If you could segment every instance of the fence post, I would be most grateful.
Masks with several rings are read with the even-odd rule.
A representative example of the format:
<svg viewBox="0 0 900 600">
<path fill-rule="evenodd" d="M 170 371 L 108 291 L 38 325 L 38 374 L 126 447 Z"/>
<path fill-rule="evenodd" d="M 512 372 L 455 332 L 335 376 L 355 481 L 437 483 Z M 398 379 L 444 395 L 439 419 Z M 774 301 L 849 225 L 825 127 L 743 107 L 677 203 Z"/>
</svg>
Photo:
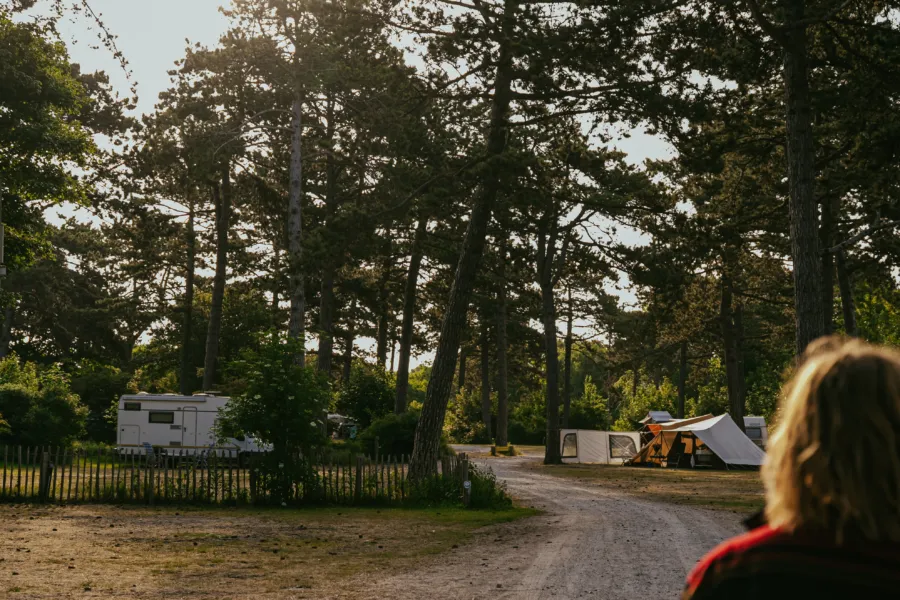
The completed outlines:
<svg viewBox="0 0 900 600">
<path fill-rule="evenodd" d="M 354 493 L 354 503 L 359 504 L 361 500 L 361 494 L 363 482 L 363 458 L 361 455 L 357 455 L 356 460 L 355 486 Z"/>
<path fill-rule="evenodd" d="M 375 464 L 377 465 L 379 462 L 379 438 L 377 435 L 374 440 L 374 454 Z"/>
<path fill-rule="evenodd" d="M 39 487 L 39 498 L 41 502 L 46 502 L 48 495 L 51 472 L 50 461 L 50 455 L 48 451 L 43 451 L 41 457 Z"/>
<path fill-rule="evenodd" d="M 147 486 L 148 500 L 150 505 L 154 505 L 155 501 L 155 486 L 154 469 L 156 460 L 155 458 L 155 454 L 152 455 L 153 460 L 149 460 L 148 471 Z M 148 455 L 148 459 L 152 458 Z"/>
<path fill-rule="evenodd" d="M 467 457 L 464 454 L 459 464 L 461 464 L 463 493 L 463 502 L 466 507 L 470 506 L 471 496 L 471 483 L 469 479 L 469 462 Z"/>
</svg>

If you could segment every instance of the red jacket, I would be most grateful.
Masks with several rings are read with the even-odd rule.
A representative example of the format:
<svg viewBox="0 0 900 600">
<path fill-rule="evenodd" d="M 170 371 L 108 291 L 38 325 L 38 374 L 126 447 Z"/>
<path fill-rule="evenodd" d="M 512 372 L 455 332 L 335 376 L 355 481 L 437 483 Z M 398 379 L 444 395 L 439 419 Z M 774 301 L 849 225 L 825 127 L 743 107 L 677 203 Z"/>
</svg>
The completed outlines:
<svg viewBox="0 0 900 600">
<path fill-rule="evenodd" d="M 807 598 L 852 600 L 867 598 L 900 598 L 900 544 L 851 543 L 839 546 L 824 536 L 786 532 L 764 526 L 725 542 L 700 561 L 689 576 L 682 600 L 755 599 L 776 600 L 782 598 L 803 599 Z"/>
</svg>

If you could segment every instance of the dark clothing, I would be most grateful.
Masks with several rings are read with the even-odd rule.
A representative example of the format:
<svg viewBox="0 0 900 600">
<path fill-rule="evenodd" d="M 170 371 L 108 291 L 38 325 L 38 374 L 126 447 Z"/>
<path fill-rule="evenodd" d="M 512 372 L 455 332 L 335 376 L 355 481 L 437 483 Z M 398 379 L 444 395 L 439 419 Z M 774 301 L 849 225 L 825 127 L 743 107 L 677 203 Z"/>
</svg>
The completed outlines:
<svg viewBox="0 0 900 600">
<path fill-rule="evenodd" d="M 826 537 L 810 534 L 793 534 L 764 526 L 725 542 L 701 560 L 689 576 L 682 600 L 801 599 L 805 598 L 853 600 L 867 598 L 900 598 L 900 544 L 856 543 L 838 546 Z"/>
</svg>

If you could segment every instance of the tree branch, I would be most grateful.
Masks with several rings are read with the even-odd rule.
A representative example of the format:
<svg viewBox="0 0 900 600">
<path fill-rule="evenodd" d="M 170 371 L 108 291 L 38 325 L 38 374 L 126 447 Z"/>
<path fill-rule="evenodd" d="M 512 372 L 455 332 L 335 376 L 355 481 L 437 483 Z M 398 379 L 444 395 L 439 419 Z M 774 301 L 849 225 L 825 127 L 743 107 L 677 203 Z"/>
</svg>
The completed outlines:
<svg viewBox="0 0 900 600">
<path fill-rule="evenodd" d="M 850 238 L 832 247 L 825 250 L 822 254 L 834 254 L 844 249 L 880 230 L 892 228 L 900 225 L 900 219 L 878 224 L 876 221 L 876 223 Z"/>
<path fill-rule="evenodd" d="M 747 4 L 754 19 L 763 31 L 779 44 L 783 46 L 787 45 L 787 38 L 784 29 L 775 25 L 764 15 L 760 6 L 757 0 L 747 0 Z"/>
</svg>

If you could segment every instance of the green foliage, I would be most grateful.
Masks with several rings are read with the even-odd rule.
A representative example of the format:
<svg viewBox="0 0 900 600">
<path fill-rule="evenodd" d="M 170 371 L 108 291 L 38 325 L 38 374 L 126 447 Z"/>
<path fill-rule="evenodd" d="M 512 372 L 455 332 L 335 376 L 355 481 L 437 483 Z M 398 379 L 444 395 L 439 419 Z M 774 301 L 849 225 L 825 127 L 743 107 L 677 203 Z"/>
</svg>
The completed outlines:
<svg viewBox="0 0 900 600">
<path fill-rule="evenodd" d="M 108 410 L 117 404 L 119 397 L 129 391 L 129 374 L 114 366 L 87 359 L 76 366 L 71 375 L 71 388 L 80 398 L 89 411 L 86 426 L 87 437 L 92 441 L 113 443 L 116 439 L 115 420 L 109 420 Z"/>
<path fill-rule="evenodd" d="M 490 433 L 485 430 L 481 414 L 481 389 L 464 389 L 456 393 L 450 400 L 444 422 L 444 435 L 455 443 L 491 443 Z"/>
<path fill-rule="evenodd" d="M 703 381 L 698 387 L 696 397 L 687 400 L 685 409 L 688 416 L 699 416 L 707 414 L 719 415 L 727 411 L 729 407 L 727 381 L 725 368 L 719 356 L 714 356 L 708 362 Z"/>
<path fill-rule="evenodd" d="M 546 434 L 546 408 L 543 390 L 538 389 L 529 391 L 518 398 L 511 410 L 508 432 L 510 443 L 522 445 L 536 445 L 543 444 Z"/>
<path fill-rule="evenodd" d="M 394 385 L 393 374 L 364 363 L 356 363 L 351 372 L 350 380 L 339 391 L 335 407 L 338 412 L 352 418 L 363 428 L 367 428 L 376 420 L 391 413 L 394 407 L 395 389 Z"/>
<path fill-rule="evenodd" d="M 855 300 L 857 308 L 857 325 L 861 337 L 867 341 L 895 346 L 900 346 L 900 289 L 892 288 L 885 286 L 876 286 L 863 282 L 856 291 Z"/>
<path fill-rule="evenodd" d="M 407 397 L 411 408 L 424 402 L 431 373 L 431 366 L 427 365 L 420 365 L 409 373 Z"/>
<path fill-rule="evenodd" d="M 470 463 L 469 468 L 469 481 L 471 482 L 469 507 L 473 509 L 484 509 L 493 510 L 506 509 L 512 507 L 512 500 L 508 494 L 505 485 L 497 479 L 492 471 L 483 469 Z M 432 477 L 427 478 L 413 486 L 410 491 L 409 500 L 410 504 L 422 506 L 458 506 L 462 504 L 463 492 L 463 485 L 458 477 Z"/>
<path fill-rule="evenodd" d="M 512 507 L 512 499 L 508 494 L 505 484 L 499 481 L 493 471 L 474 465 L 470 465 L 469 479 L 471 483 L 469 508 L 478 509 L 503 509 Z"/>
<path fill-rule="evenodd" d="M 410 455 L 412 451 L 416 425 L 418 421 L 418 414 L 408 411 L 400 415 L 390 414 L 379 418 L 374 421 L 358 436 L 365 454 L 374 458 L 375 452 L 375 441 L 377 437 L 380 456 L 393 456 Z"/>
<path fill-rule="evenodd" d="M 375 438 L 378 438 L 380 456 L 391 456 L 398 457 L 402 455 L 408 456 L 412 453 L 416 427 L 419 416 L 418 411 L 410 410 L 400 415 L 390 414 L 376 420 L 359 435 L 359 439 L 365 454 L 374 458 L 374 448 Z M 441 455 L 453 454 L 445 437 L 441 439 Z"/>
<path fill-rule="evenodd" d="M 275 449 L 273 453 L 282 462 L 299 451 L 308 452 L 325 444 L 323 419 L 330 397 L 328 383 L 311 368 L 302 368 L 294 363 L 298 342 L 276 334 L 269 334 L 259 341 L 259 350 L 245 352 L 244 357 L 229 365 L 229 372 L 242 391 L 233 397 L 221 414 L 217 427 L 219 436 L 224 437 L 238 433 L 250 434 L 264 443 L 271 443 Z"/>
<path fill-rule="evenodd" d="M 635 431 L 641 427 L 639 421 L 645 417 L 650 410 L 665 410 L 674 414 L 678 394 L 677 388 L 670 380 L 664 379 L 658 388 L 651 382 L 646 382 L 647 377 L 642 377 L 642 382 L 637 387 L 636 393 L 632 392 L 633 382 L 633 372 L 628 372 L 616 382 L 615 387 L 622 396 L 622 403 L 620 407 L 618 417 L 613 427 L 614 431 Z"/>
<path fill-rule="evenodd" d="M 72 392 L 68 378 L 58 367 L 54 366 L 41 370 L 33 363 L 21 363 L 15 355 L 0 361 L 0 412 L 6 420 L 6 433 L 1 436 L 5 442 L 26 445 L 67 445 L 84 434 L 88 408 L 82 405 L 77 395 Z"/>
<path fill-rule="evenodd" d="M 582 394 L 576 398 L 572 400 L 570 414 L 569 427 L 575 429 L 602 430 L 608 430 L 613 422 L 609 413 L 607 399 L 600 394 L 590 375 L 588 375 L 584 381 Z"/>
</svg>

